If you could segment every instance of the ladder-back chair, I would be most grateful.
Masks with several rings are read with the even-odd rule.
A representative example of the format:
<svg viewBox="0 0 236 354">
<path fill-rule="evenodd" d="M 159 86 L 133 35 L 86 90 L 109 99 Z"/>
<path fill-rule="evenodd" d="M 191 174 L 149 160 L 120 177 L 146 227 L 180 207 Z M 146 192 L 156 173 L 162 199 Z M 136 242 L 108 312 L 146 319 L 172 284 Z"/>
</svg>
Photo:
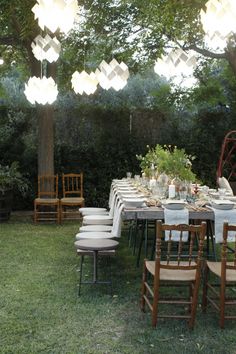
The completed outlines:
<svg viewBox="0 0 236 354">
<path fill-rule="evenodd" d="M 208 302 L 220 313 L 220 318 L 219 323 L 221 328 L 224 328 L 226 318 L 230 320 L 236 319 L 236 298 L 235 294 L 236 278 L 236 225 L 231 225 L 225 222 L 223 228 L 223 241 L 221 251 L 221 261 L 215 262 L 207 261 L 206 264 L 202 305 L 203 310 L 205 313 Z M 214 275 L 214 279 L 210 279 L 209 274 Z M 233 306 L 235 306 L 234 310 L 235 310 L 233 315 Z M 232 287 L 234 287 L 234 292 L 232 291 Z"/>
<path fill-rule="evenodd" d="M 36 223 L 39 221 L 55 221 L 60 224 L 60 202 L 58 196 L 58 175 L 43 175 L 38 177 L 38 197 L 34 201 L 34 222 Z"/>
<path fill-rule="evenodd" d="M 80 218 L 80 215 L 79 208 L 84 206 L 83 187 L 83 172 L 79 173 L 62 174 L 62 179 L 63 197 L 61 200 L 61 220 L 67 219 L 76 219 Z"/>
<path fill-rule="evenodd" d="M 152 325 L 156 327 L 158 318 L 175 318 L 188 319 L 189 328 L 193 328 L 195 319 L 198 299 L 198 294 L 201 272 L 201 259 L 203 251 L 203 246 L 206 229 L 206 223 L 202 221 L 201 225 L 184 225 L 186 224 L 174 225 L 162 224 L 162 221 L 157 221 L 156 234 L 156 252 L 154 261 L 145 260 L 144 265 L 142 285 L 141 308 L 144 312 L 147 304 L 152 314 Z M 174 304 L 175 314 L 165 314 L 162 310 L 160 314 L 159 307 L 162 304 Z M 171 296 L 167 296 L 167 292 L 162 293 L 162 288 L 168 286 L 176 287 L 176 295 L 172 295 L 174 290 L 172 288 Z M 176 305 L 188 306 L 188 312 L 183 314 L 176 313 Z M 179 295 L 177 289 L 182 286 L 188 287 L 188 291 L 185 298 Z M 194 245 L 197 240 L 198 244 L 198 250 L 194 252 Z M 183 241 L 188 235 L 189 242 Z M 178 241 L 176 235 L 180 237 Z"/>
</svg>

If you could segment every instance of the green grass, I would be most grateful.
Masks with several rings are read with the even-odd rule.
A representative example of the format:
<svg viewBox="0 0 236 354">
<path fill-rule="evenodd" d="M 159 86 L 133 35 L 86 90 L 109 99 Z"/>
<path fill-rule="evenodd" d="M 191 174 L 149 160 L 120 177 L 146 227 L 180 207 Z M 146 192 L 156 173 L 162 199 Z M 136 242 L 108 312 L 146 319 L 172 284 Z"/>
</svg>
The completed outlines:
<svg viewBox="0 0 236 354">
<path fill-rule="evenodd" d="M 113 284 L 113 298 L 109 294 L 109 289 L 105 286 L 82 286 L 81 298 L 77 296 L 79 275 L 78 271 L 79 257 L 76 256 L 73 243 L 75 234 L 79 228 L 77 223 L 68 223 L 61 226 L 51 225 L 33 225 L 30 221 L 22 222 L 13 219 L 10 223 L 0 224 L 0 353 L 28 354 L 49 353 L 85 354 L 126 353 L 146 354 L 151 353 L 236 353 L 236 322 L 226 323 L 226 330 L 220 330 L 218 324 L 218 316 L 212 311 L 208 311 L 206 315 L 202 314 L 199 307 L 194 331 L 189 331 L 186 322 L 179 320 L 161 320 L 156 329 L 152 329 L 149 312 L 143 314 L 139 308 L 141 276 L 141 269 L 135 268 L 135 257 L 132 256 L 125 236 L 122 237 L 116 258 L 112 262 Z M 84 273 L 89 277 L 91 264 L 87 260 Z"/>
</svg>

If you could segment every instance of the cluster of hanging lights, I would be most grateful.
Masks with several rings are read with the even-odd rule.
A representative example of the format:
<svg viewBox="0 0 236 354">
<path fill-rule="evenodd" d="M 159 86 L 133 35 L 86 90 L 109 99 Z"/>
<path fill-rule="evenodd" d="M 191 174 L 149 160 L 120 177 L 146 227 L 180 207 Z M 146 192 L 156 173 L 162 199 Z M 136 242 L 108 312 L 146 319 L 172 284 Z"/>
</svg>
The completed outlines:
<svg viewBox="0 0 236 354">
<path fill-rule="evenodd" d="M 52 38 L 47 34 L 46 34 L 45 38 L 40 35 L 37 36 L 34 40 L 31 45 L 33 54 L 34 54 L 35 58 L 39 60 L 40 61 L 46 60 L 50 62 L 51 63 L 55 61 L 59 58 L 59 56 L 61 49 L 61 45 L 59 41 L 57 40 L 56 36 Z"/>
<path fill-rule="evenodd" d="M 217 49 L 225 47 L 229 38 L 234 34 L 236 34 L 236 0 L 208 0 L 205 6 L 205 10 L 202 9 L 200 13 L 201 22 L 206 36 L 205 39 L 213 47 L 215 46 Z M 180 47 L 171 51 L 169 54 L 158 59 L 155 64 L 154 71 L 160 75 L 164 75 L 167 79 L 180 78 L 182 76 L 187 78 L 186 82 L 188 87 L 188 81 L 191 86 L 191 80 L 188 80 L 188 77 L 191 78 L 194 68 L 196 67 L 197 59 L 194 51 L 183 51 Z"/>
<path fill-rule="evenodd" d="M 223 40 L 227 41 L 228 38 L 234 33 L 236 33 L 236 20 L 235 22 L 236 14 L 236 0 L 209 0 L 206 4 L 206 12 L 202 9 L 200 13 L 202 25 L 205 32 L 209 37 L 210 39 L 214 40 L 218 37 Z"/>
<path fill-rule="evenodd" d="M 37 0 L 38 3 L 32 8 L 33 13 L 36 20 L 38 19 L 38 23 L 39 27 L 43 30 L 47 27 L 53 34 L 59 28 L 61 32 L 67 33 L 73 27 L 74 21 L 79 9 L 79 7 L 76 0 Z"/>
<path fill-rule="evenodd" d="M 32 10 L 38 22 L 39 27 L 43 30 L 47 27 L 53 34 L 58 29 L 63 32 L 68 32 L 72 27 L 79 8 L 76 0 L 38 0 Z M 56 84 L 52 77 L 43 76 L 39 78 L 37 77 L 30 78 L 25 86 L 25 92 L 26 97 L 32 104 L 36 103 L 43 104 L 51 104 L 56 100 L 58 93 L 57 85 Z M 59 56 L 61 48 L 61 45 L 55 35 L 52 39 L 47 33 L 45 37 L 38 35 L 31 44 L 32 51 L 36 59 L 42 62 L 45 60 L 49 61 L 50 63 L 57 60 Z"/>
<path fill-rule="evenodd" d="M 194 50 L 185 51 L 180 48 L 175 48 L 170 51 L 169 54 L 163 56 L 157 60 L 154 67 L 154 71 L 161 76 L 165 76 L 168 80 L 172 79 L 176 84 L 180 84 L 186 87 L 191 87 L 195 83 L 195 79 L 193 77 L 193 72 L 196 66 L 197 62 Z"/>
<path fill-rule="evenodd" d="M 116 59 L 113 58 L 111 62 L 109 64 L 105 61 L 103 60 L 100 64 L 98 69 L 96 69 L 95 73 L 97 77 L 99 83 L 101 87 L 107 90 L 111 87 L 115 90 L 117 91 L 124 88 L 127 83 L 127 81 L 129 77 L 129 71 L 127 66 L 124 62 L 118 63 Z"/>
<path fill-rule="evenodd" d="M 76 70 L 71 78 L 72 87 L 76 93 L 82 94 L 85 93 L 88 95 L 92 94 L 96 91 L 98 84 L 105 89 L 113 88 L 117 91 L 123 88 L 127 83 L 129 75 L 128 67 L 123 62 L 119 64 L 114 58 L 108 65 L 104 60 L 96 71 L 89 74 L 84 70 L 80 73 Z M 66 33 L 72 28 L 75 19 L 79 10 L 77 0 L 38 0 L 32 9 L 35 18 L 38 22 L 39 27 L 44 31 L 46 27 L 54 34 L 58 29 L 62 32 Z M 43 104 L 51 104 L 56 100 L 58 92 L 57 86 L 52 77 L 44 76 L 40 78 L 34 77 L 29 79 L 25 86 L 25 95 L 29 102 Z M 42 62 L 46 60 L 51 63 L 58 59 L 61 49 L 61 45 L 56 36 L 52 38 L 48 33 L 45 36 L 39 35 L 35 38 L 31 45 L 33 53 L 36 59 Z"/>
<path fill-rule="evenodd" d="M 89 75 L 86 71 L 82 71 L 80 74 L 78 71 L 75 71 L 72 76 L 71 83 L 72 83 L 72 87 L 77 95 L 78 92 L 81 96 L 84 92 L 85 93 L 88 95 L 92 94 L 96 91 L 98 83 L 98 81 L 95 73 L 93 72 L 92 71 Z"/>
</svg>

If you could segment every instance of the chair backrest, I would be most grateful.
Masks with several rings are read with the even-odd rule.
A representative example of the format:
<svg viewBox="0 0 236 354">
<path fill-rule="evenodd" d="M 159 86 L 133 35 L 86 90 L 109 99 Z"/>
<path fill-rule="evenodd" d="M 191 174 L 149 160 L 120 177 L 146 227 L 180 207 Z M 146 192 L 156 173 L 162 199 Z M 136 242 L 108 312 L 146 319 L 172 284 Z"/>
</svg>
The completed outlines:
<svg viewBox="0 0 236 354">
<path fill-rule="evenodd" d="M 164 224 L 163 225 L 161 221 L 157 221 L 156 234 L 156 257 L 155 257 L 157 269 L 163 268 L 168 269 L 181 269 L 185 270 L 196 269 L 201 266 L 200 265 L 201 260 L 203 252 L 203 248 L 204 240 L 206 232 L 206 224 L 207 223 L 203 222 L 199 225 L 188 225 L 184 224 L 174 225 Z M 189 234 L 188 242 L 183 241 L 184 237 L 183 234 L 187 232 Z M 179 232 L 179 236 L 178 241 L 174 240 L 173 239 L 177 232 Z M 197 251 L 196 249 L 195 245 L 197 245 Z"/>
<path fill-rule="evenodd" d="M 39 175 L 38 178 L 38 197 L 41 198 L 57 198 L 58 196 L 58 175 Z"/>
<path fill-rule="evenodd" d="M 64 199 L 66 197 L 83 197 L 83 174 L 82 172 L 78 174 L 77 173 L 63 174 L 62 175 L 62 181 L 63 195 Z"/>
<path fill-rule="evenodd" d="M 223 240 L 221 252 L 221 258 L 222 267 L 221 269 L 222 275 L 224 278 L 227 269 L 232 269 L 236 270 L 236 225 L 230 224 L 229 225 L 226 221 L 223 226 Z"/>
</svg>

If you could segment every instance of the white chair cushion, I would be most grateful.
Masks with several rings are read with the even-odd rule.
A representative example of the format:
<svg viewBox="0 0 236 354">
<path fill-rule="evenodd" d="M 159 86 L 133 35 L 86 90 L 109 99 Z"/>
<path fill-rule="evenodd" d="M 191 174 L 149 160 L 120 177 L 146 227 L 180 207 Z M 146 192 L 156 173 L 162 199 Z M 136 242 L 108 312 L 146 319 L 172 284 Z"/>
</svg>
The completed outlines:
<svg viewBox="0 0 236 354">
<path fill-rule="evenodd" d="M 103 212 L 107 212 L 107 209 L 106 208 L 94 207 L 83 207 L 79 209 L 79 211 L 81 214 L 90 212 L 91 213 L 95 214 L 98 213 Z"/>
<path fill-rule="evenodd" d="M 111 233 L 107 232 L 80 232 L 76 234 L 75 238 L 76 240 L 85 239 L 109 239 L 113 237 Z"/>
<path fill-rule="evenodd" d="M 112 228 L 112 226 L 108 225 L 84 225 L 86 226 L 81 226 L 79 230 L 81 232 L 111 232 Z"/>
<path fill-rule="evenodd" d="M 109 216 L 105 215 L 88 215 L 83 217 L 83 225 L 112 225 L 113 221 L 113 218 Z"/>
</svg>

